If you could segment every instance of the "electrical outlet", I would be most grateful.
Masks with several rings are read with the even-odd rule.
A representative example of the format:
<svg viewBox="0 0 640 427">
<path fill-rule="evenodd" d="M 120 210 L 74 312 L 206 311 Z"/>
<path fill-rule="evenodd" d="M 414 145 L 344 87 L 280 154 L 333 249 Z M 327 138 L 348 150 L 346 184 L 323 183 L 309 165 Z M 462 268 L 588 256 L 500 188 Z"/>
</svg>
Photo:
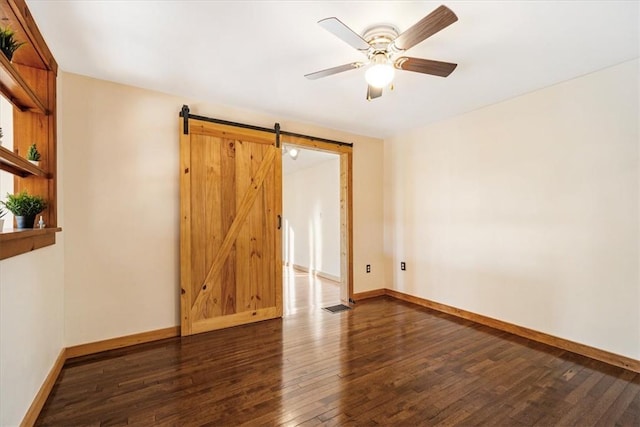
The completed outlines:
<svg viewBox="0 0 640 427">
<path fill-rule="evenodd" d="M 401 262 L 400 265 L 402 271 L 405 271 L 406 269 L 406 264 L 405 262 Z"/>
<path fill-rule="evenodd" d="M 371 271 L 371 266 L 372 265 L 368 264 L 366 266 L 366 273 L 370 273 Z"/>
</svg>

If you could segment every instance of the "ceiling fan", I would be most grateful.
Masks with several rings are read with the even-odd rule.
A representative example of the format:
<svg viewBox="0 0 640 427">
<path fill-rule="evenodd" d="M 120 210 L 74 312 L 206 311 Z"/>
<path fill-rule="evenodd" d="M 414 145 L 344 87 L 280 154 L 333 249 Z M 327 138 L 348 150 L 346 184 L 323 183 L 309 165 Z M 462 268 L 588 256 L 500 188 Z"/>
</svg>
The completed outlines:
<svg viewBox="0 0 640 427">
<path fill-rule="evenodd" d="M 396 26 L 385 24 L 377 25 L 366 29 L 361 37 L 338 19 L 334 17 L 327 18 L 317 22 L 322 27 L 367 56 L 367 62 L 354 62 L 304 75 L 312 80 L 363 67 L 370 66 L 364 75 L 368 84 L 367 95 L 368 100 L 380 97 L 384 87 L 391 84 L 394 76 L 394 69 L 404 70 L 445 77 L 452 73 L 458 64 L 404 56 L 398 56 L 407 50 L 447 27 L 458 20 L 457 16 L 447 7 L 442 5 L 400 35 Z"/>
</svg>

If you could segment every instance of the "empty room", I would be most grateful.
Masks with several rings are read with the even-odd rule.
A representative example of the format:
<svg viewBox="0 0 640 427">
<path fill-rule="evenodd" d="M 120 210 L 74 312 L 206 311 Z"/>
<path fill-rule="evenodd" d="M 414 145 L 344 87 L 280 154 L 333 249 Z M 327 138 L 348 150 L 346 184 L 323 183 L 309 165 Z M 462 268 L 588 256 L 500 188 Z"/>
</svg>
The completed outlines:
<svg viewBox="0 0 640 427">
<path fill-rule="evenodd" d="M 640 425 L 640 1 L 360 1 L 0 0 L 0 426 L 168 425 L 181 426 L 288 425 L 486 425 L 491 426 Z"/>
</svg>

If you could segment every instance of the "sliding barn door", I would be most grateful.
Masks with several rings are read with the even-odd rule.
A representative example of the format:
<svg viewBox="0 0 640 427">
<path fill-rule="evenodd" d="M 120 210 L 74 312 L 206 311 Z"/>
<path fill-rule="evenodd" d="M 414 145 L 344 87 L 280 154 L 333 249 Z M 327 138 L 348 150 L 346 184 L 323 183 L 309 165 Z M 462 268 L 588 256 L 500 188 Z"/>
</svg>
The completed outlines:
<svg viewBox="0 0 640 427">
<path fill-rule="evenodd" d="M 184 124 L 181 118 L 181 334 L 188 335 L 282 316 L 282 270 L 280 229 L 281 201 L 281 156 L 274 133 L 192 119 L 188 119 L 188 133 L 184 134 Z"/>
</svg>

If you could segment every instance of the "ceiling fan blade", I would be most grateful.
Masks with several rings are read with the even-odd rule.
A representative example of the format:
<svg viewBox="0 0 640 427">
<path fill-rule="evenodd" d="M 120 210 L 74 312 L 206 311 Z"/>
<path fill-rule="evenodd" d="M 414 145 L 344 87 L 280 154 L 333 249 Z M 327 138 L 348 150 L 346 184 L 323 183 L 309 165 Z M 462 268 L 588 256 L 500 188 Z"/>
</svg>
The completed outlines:
<svg viewBox="0 0 640 427">
<path fill-rule="evenodd" d="M 442 77 L 447 77 L 454 71 L 457 66 L 457 64 L 432 60 L 409 57 L 399 57 L 395 63 L 395 67 L 402 70 L 410 71 L 439 76 Z"/>
<path fill-rule="evenodd" d="M 313 80 L 325 77 L 342 72 L 354 69 L 359 68 L 364 64 L 359 62 L 356 62 L 347 64 L 330 68 L 305 75 L 307 79 Z"/>
<path fill-rule="evenodd" d="M 371 100 L 379 97 L 382 96 L 382 88 L 377 88 L 373 86 L 369 85 L 368 84 L 367 95 L 367 100 Z"/>
<path fill-rule="evenodd" d="M 319 21 L 318 24 L 351 46 L 358 50 L 366 52 L 370 46 L 363 38 L 335 17 L 331 17 Z"/>
<path fill-rule="evenodd" d="M 394 40 L 393 44 L 397 49 L 406 50 L 412 47 L 457 21 L 458 19 L 454 12 L 442 4 L 436 9 L 417 23 L 402 33 Z"/>
</svg>

